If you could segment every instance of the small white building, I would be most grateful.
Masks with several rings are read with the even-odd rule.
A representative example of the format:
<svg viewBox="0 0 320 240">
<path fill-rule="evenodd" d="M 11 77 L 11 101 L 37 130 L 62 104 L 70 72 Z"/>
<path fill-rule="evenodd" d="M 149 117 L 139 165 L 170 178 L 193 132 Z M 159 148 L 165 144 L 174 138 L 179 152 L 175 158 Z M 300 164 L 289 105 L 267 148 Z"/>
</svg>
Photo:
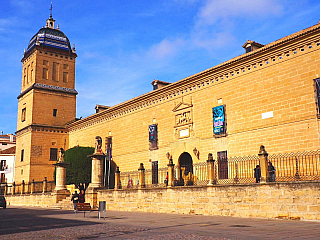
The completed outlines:
<svg viewBox="0 0 320 240">
<path fill-rule="evenodd" d="M 11 184 L 14 182 L 14 168 L 15 164 L 16 140 L 14 135 L 13 134 L 9 134 L 7 135 L 0 135 L 0 184 L 6 183 Z"/>
</svg>

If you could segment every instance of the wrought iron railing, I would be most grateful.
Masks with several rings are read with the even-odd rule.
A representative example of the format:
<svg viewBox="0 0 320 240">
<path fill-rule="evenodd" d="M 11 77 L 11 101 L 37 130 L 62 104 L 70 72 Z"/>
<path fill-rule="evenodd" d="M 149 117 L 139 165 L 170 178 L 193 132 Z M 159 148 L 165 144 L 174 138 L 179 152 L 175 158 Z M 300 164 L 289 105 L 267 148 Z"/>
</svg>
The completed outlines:
<svg viewBox="0 0 320 240">
<path fill-rule="evenodd" d="M 276 175 L 275 179 L 277 182 L 284 181 L 301 181 L 320 180 L 320 150 L 315 151 L 301 152 L 281 154 L 269 155 L 268 159 L 272 164 L 275 168 L 275 175 Z"/>
<path fill-rule="evenodd" d="M 254 173 L 254 169 L 259 163 L 259 158 L 256 154 L 251 156 L 247 156 L 235 157 L 224 159 L 220 159 L 216 162 L 215 166 L 215 170 L 216 180 L 217 184 L 227 184 L 250 183 L 255 183 Z"/>
<path fill-rule="evenodd" d="M 317 151 L 301 152 L 269 155 L 268 160 L 274 165 L 276 175 L 275 182 L 293 181 L 303 181 L 320 180 L 320 150 Z M 258 155 L 254 155 L 250 156 L 232 157 L 230 158 L 214 160 L 214 172 L 215 177 L 214 182 L 217 184 L 232 184 L 255 183 L 254 170 L 258 164 L 260 166 L 260 159 Z M 189 186 L 191 185 L 202 186 L 209 184 L 208 164 L 206 161 L 188 166 L 174 166 L 174 186 Z M 166 186 L 166 177 L 169 169 L 165 167 L 157 169 L 156 173 L 150 169 L 145 170 L 146 187 L 162 187 Z M 132 180 L 133 185 L 132 188 L 137 188 L 139 175 L 138 171 L 133 171 L 131 172 L 125 172 L 121 173 L 121 179 L 123 188 L 128 188 L 129 176 Z M 266 181 L 270 181 L 269 177 Z"/>
</svg>

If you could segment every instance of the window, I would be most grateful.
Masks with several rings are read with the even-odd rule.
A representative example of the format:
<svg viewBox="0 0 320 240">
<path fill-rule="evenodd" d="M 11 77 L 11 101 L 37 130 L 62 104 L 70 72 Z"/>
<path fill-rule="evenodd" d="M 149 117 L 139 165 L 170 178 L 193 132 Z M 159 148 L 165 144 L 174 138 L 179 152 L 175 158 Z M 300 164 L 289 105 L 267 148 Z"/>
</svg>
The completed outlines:
<svg viewBox="0 0 320 240">
<path fill-rule="evenodd" d="M 246 48 L 246 53 L 253 51 L 252 50 L 252 46 L 250 46 Z"/>
<path fill-rule="evenodd" d="M 53 109 L 53 116 L 56 117 L 57 115 L 57 109 Z"/>
<path fill-rule="evenodd" d="M 48 69 L 47 68 L 43 68 L 42 78 L 47 80 L 48 78 Z"/>
<path fill-rule="evenodd" d="M 6 168 L 6 160 L 1 160 L 0 171 L 4 171 Z"/>
<path fill-rule="evenodd" d="M 152 161 L 152 184 L 156 184 L 160 183 L 158 181 L 158 161 Z"/>
<path fill-rule="evenodd" d="M 43 64 L 44 66 L 48 66 L 49 64 L 50 63 L 46 60 L 43 60 Z"/>
<path fill-rule="evenodd" d="M 317 108 L 318 113 L 318 117 L 320 117 L 320 78 L 316 78 L 318 79 L 315 79 L 315 100 Z"/>
<path fill-rule="evenodd" d="M 23 108 L 22 111 L 21 116 L 21 120 L 23 123 L 26 119 L 26 108 Z"/>
<path fill-rule="evenodd" d="M 22 149 L 21 152 L 21 156 L 20 161 L 23 162 L 24 158 L 24 149 Z"/>
<path fill-rule="evenodd" d="M 63 82 L 67 83 L 68 81 L 68 72 L 63 72 Z"/>
<path fill-rule="evenodd" d="M 56 148 L 50 148 L 50 160 L 56 161 L 58 158 L 57 159 L 58 155 L 58 149 Z"/>
<path fill-rule="evenodd" d="M 59 81 L 59 63 L 55 63 L 54 61 L 53 65 L 52 78 L 53 81 Z"/>
<path fill-rule="evenodd" d="M 220 151 L 222 152 L 217 152 L 218 162 L 218 169 L 219 179 L 228 179 L 228 166 L 227 151 Z"/>
<path fill-rule="evenodd" d="M 68 70 L 69 67 L 68 64 L 64 64 L 63 67 L 64 70 Z"/>
</svg>

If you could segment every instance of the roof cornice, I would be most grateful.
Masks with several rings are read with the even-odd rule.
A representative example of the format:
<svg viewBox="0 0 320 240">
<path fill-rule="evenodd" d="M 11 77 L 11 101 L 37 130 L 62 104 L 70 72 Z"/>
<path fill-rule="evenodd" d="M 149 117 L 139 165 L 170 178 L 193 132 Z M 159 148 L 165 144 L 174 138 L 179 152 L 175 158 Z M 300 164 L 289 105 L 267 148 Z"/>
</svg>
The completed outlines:
<svg viewBox="0 0 320 240">
<path fill-rule="evenodd" d="M 17 98 L 19 99 L 20 98 L 33 89 L 38 89 L 50 91 L 59 92 L 75 95 L 76 95 L 79 93 L 74 89 L 67 88 L 55 86 L 42 84 L 36 83 L 35 83 L 29 87 L 21 93 L 19 94 Z"/>
</svg>

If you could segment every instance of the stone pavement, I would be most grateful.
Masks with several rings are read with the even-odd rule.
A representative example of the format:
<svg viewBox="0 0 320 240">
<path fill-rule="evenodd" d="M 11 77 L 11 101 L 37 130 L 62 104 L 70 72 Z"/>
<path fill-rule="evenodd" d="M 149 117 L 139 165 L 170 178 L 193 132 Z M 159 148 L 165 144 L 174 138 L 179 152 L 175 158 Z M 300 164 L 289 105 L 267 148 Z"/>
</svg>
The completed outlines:
<svg viewBox="0 0 320 240">
<path fill-rule="evenodd" d="M 102 239 L 170 239 L 214 239 L 218 240 L 225 239 L 320 239 L 320 222 L 280 220 L 273 220 L 212 216 L 147 213 L 133 212 L 107 211 L 105 219 L 101 218 L 99 221 L 97 211 L 91 212 L 90 217 L 84 217 L 82 212 L 75 215 L 72 211 L 26 207 L 10 206 L 6 209 L 0 209 L 0 239 L 89 239 L 93 238 Z"/>
</svg>

